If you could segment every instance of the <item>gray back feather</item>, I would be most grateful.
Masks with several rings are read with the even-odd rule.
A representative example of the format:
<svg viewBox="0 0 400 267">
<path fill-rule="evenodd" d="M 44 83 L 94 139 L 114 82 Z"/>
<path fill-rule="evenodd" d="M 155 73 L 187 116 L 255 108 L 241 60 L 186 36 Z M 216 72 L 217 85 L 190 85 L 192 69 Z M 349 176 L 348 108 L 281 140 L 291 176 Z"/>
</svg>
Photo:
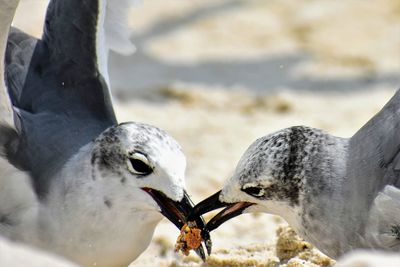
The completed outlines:
<svg viewBox="0 0 400 267">
<path fill-rule="evenodd" d="M 19 0 L 2 0 L 0 3 L 0 125 L 3 127 L 14 127 L 13 111 L 10 99 L 8 95 L 7 89 L 4 76 L 5 70 L 4 64 L 5 60 L 5 54 L 7 42 L 8 34 L 15 12 L 18 5 Z"/>
<path fill-rule="evenodd" d="M 384 186 L 390 184 L 400 188 L 400 170 L 398 167 L 400 163 L 400 91 L 397 91 L 390 101 L 384 106 L 382 110 L 369 121 L 350 139 L 349 144 L 346 176 L 348 188 L 345 188 L 345 196 L 352 204 L 347 207 L 353 209 L 347 214 L 353 214 L 355 218 L 361 218 L 356 215 L 365 216 L 365 214 L 356 214 L 360 212 L 368 212 L 369 208 L 376 196 L 378 192 L 382 190 Z M 365 200 L 371 200 L 367 203 Z"/>
<path fill-rule="evenodd" d="M 7 157 L 7 148 L 17 140 L 17 135 L 15 130 L 14 121 L 14 114 L 5 80 L 5 54 L 7 42 L 8 34 L 19 0 L 1 0 L 0 3 L 0 157 Z"/>
<path fill-rule="evenodd" d="M 91 141 L 107 128 L 114 125 L 116 121 L 107 84 L 99 71 L 96 52 L 96 41 L 99 0 L 51 0 L 46 16 L 44 33 L 42 39 L 38 40 L 14 28 L 9 35 L 6 57 L 6 80 L 10 97 L 20 122 L 18 126 L 18 141 L 8 148 L 8 158 L 14 165 L 31 173 L 37 193 L 42 196 L 46 194 L 52 177 L 80 148 Z"/>
</svg>

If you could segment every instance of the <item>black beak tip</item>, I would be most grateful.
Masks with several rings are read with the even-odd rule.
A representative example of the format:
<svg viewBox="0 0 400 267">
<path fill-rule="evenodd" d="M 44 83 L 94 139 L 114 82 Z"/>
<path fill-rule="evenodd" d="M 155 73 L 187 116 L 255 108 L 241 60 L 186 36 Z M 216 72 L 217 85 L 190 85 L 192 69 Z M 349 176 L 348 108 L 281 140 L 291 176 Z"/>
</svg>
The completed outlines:
<svg viewBox="0 0 400 267">
<path fill-rule="evenodd" d="M 195 250 L 196 254 L 201 258 L 204 263 L 206 260 L 206 256 L 204 252 L 204 249 L 202 245 L 201 245 L 196 249 Z"/>
<path fill-rule="evenodd" d="M 210 257 L 212 250 L 212 243 L 211 239 L 209 239 L 205 241 L 205 246 L 208 254 Z"/>
<path fill-rule="evenodd" d="M 206 247 L 207 254 L 210 255 L 211 253 L 212 247 L 212 243 L 210 235 L 210 233 L 205 225 L 201 230 L 201 235 L 204 242 L 205 247 Z"/>
</svg>

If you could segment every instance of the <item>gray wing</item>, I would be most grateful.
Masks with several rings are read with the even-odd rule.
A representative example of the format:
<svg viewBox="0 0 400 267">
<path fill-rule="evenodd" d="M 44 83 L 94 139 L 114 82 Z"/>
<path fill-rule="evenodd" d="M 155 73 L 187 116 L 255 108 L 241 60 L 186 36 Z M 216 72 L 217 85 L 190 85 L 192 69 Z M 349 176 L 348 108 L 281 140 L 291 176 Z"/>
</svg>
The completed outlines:
<svg viewBox="0 0 400 267">
<path fill-rule="evenodd" d="M 107 128 L 117 123 L 111 102 L 111 98 L 105 77 L 106 51 L 104 47 L 103 24 L 104 1 L 98 0 L 51 0 L 46 16 L 44 33 L 42 39 L 38 40 L 14 28 L 9 35 L 7 48 L 5 69 L 9 95 L 19 120 L 18 128 L 18 142 L 14 142 L 7 152 L 9 160 L 16 166 L 31 173 L 37 193 L 43 196 L 47 191 L 51 178 L 65 163 L 72 156 L 83 146 L 95 138 Z"/>
<path fill-rule="evenodd" d="M 384 186 L 389 184 L 399 186 L 400 184 L 400 99 L 400 91 L 399 89 L 388 103 L 350 139 L 348 154 L 348 164 L 347 168 L 351 176 L 358 177 L 359 188 L 371 193 L 375 191 L 380 191 Z"/>
<path fill-rule="evenodd" d="M 6 147 L 16 139 L 16 135 L 14 123 L 14 114 L 10 98 L 9 98 L 4 76 L 5 70 L 4 64 L 5 60 L 5 54 L 9 30 L 19 1 L 17 0 L 1 0 L 0 3 L 0 156 L 4 157 L 7 152 Z"/>
<path fill-rule="evenodd" d="M 31 186 L 29 174 L 20 170 L 10 163 L 8 152 L 12 146 L 18 144 L 19 136 L 14 123 L 18 121 L 18 117 L 15 116 L 8 93 L 5 81 L 4 71 L 5 53 L 9 29 L 19 0 L 0 0 L 0 214 L 5 215 L 4 218 L 11 222 L 18 222 L 22 215 L 27 215 L 32 208 L 37 206 L 37 199 Z M 0 223 L 3 235 L 7 236 L 8 232 L 4 224 Z"/>
<path fill-rule="evenodd" d="M 13 113 L 11 102 L 6 87 L 4 74 L 5 72 L 4 61 L 5 63 L 5 54 L 9 30 L 19 1 L 15 0 L 7 0 L 9 1 L 2 0 L 0 3 L 1 4 L 0 13 L 0 123 L 3 127 L 14 128 Z"/>
<path fill-rule="evenodd" d="M 369 213 L 378 195 L 383 191 L 386 186 L 390 185 L 394 188 L 399 188 L 400 182 L 400 91 L 397 91 L 390 101 L 350 139 L 348 150 L 346 172 L 346 181 L 344 190 L 344 198 L 349 204 L 345 207 L 347 210 L 345 214 L 351 214 L 354 221 L 352 225 L 361 225 L 361 229 L 365 229 L 365 225 L 368 221 Z M 394 215 L 400 219 L 399 215 Z"/>
<path fill-rule="evenodd" d="M 377 115 L 376 115 L 350 139 L 348 166 L 347 165 L 349 183 L 347 187 L 350 205 L 347 207 L 352 207 L 351 214 L 362 223 L 361 230 L 365 231 L 364 235 L 366 244 L 376 247 L 398 251 L 400 248 L 400 216 L 400 89 Z"/>
</svg>

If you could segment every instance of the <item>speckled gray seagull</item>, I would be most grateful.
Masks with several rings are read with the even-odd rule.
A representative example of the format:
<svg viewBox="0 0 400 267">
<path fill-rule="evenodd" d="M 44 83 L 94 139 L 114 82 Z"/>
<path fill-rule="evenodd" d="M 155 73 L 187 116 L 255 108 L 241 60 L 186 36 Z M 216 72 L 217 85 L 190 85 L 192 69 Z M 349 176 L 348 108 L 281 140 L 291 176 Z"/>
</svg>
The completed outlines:
<svg viewBox="0 0 400 267">
<path fill-rule="evenodd" d="M 335 258 L 348 251 L 358 248 L 372 248 L 396 251 L 400 251 L 400 90 L 393 97 L 384 108 L 354 135 L 349 139 L 336 137 L 317 129 L 299 126 L 287 128 L 258 139 L 246 151 L 239 162 L 233 175 L 220 191 L 196 205 L 189 219 L 217 208 L 227 207 L 209 221 L 206 227 L 210 232 L 227 220 L 245 212 L 265 212 L 280 215 L 303 237 L 328 255 Z"/>
<path fill-rule="evenodd" d="M 148 245 L 158 222 L 165 216 L 179 228 L 184 224 L 187 215 L 193 206 L 185 190 L 184 176 L 186 161 L 178 143 L 165 132 L 153 126 L 133 122 L 117 124 L 110 98 L 107 70 L 107 49 L 128 52 L 132 49 L 121 23 L 132 1 L 80 0 L 51 0 L 47 11 L 43 37 L 38 40 L 10 26 L 19 0 L 0 0 L 0 189 L 0 234 L 11 239 L 29 244 L 64 256 L 84 266 L 126 266 L 141 254 Z M 196 251 L 204 258 L 203 247 Z M 201 227 L 205 225 L 200 218 L 197 222 Z"/>
</svg>

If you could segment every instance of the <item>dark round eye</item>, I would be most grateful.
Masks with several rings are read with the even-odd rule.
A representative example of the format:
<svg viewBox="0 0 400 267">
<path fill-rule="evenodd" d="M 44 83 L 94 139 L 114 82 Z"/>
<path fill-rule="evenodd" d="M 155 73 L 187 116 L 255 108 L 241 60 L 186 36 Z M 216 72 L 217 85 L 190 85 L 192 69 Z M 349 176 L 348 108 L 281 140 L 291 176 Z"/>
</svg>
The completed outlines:
<svg viewBox="0 0 400 267">
<path fill-rule="evenodd" d="M 262 188 L 258 187 L 245 187 L 247 188 L 242 188 L 241 190 L 246 193 L 254 197 L 258 198 L 264 196 L 265 192 L 266 191 Z"/>
<path fill-rule="evenodd" d="M 150 166 L 147 159 L 143 154 L 139 153 L 135 153 L 131 155 L 130 155 L 127 163 L 129 171 L 137 175 L 145 176 L 153 172 L 153 170 Z"/>
</svg>

